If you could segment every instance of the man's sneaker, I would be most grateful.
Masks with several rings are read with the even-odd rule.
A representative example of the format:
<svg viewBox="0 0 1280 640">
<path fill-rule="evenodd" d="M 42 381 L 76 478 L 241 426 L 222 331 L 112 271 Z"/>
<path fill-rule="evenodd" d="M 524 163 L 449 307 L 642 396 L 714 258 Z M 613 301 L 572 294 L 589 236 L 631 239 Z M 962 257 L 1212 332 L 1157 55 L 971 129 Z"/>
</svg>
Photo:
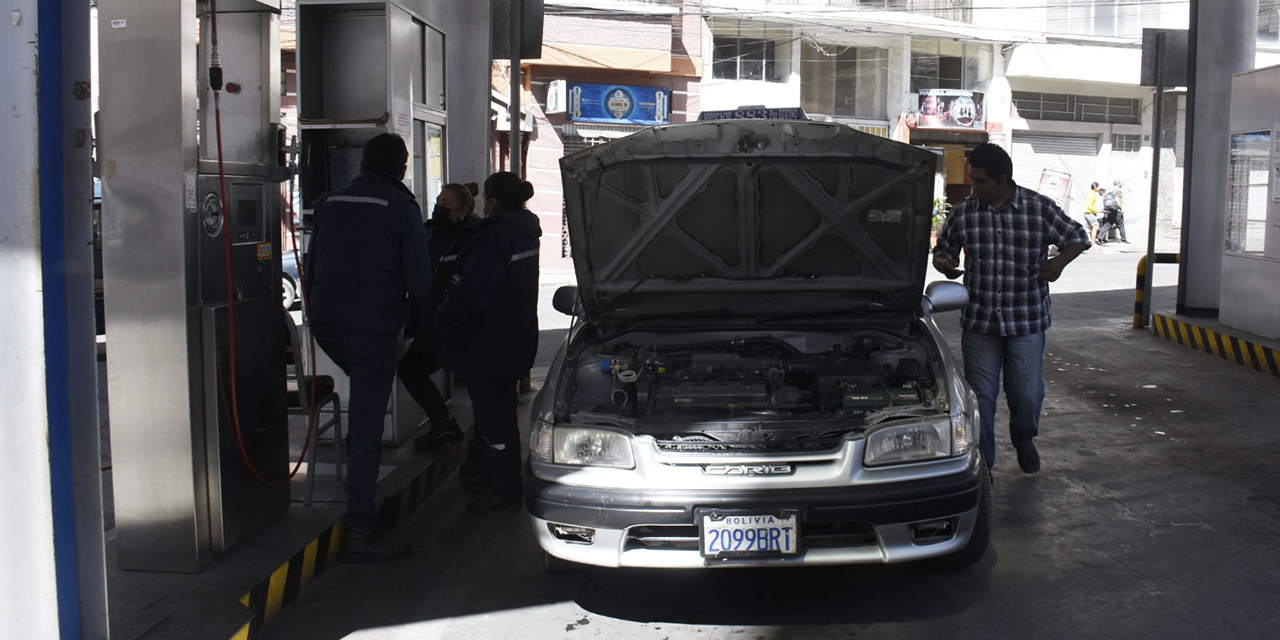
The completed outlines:
<svg viewBox="0 0 1280 640">
<path fill-rule="evenodd" d="M 474 513 L 482 514 L 500 511 L 512 511 L 521 508 L 521 502 L 519 498 L 504 498 L 491 494 L 489 494 L 467 502 L 466 507 L 469 512 Z"/>
<path fill-rule="evenodd" d="M 460 442 L 464 439 L 464 435 L 454 418 L 450 417 L 435 425 L 432 430 L 414 440 L 414 451 L 424 451 L 437 449 L 448 444 Z"/>
<path fill-rule="evenodd" d="M 386 561 L 401 558 L 411 555 L 412 549 L 411 545 L 388 540 L 373 532 L 367 533 L 348 532 L 341 559 L 344 563 L 351 564 Z"/>
<path fill-rule="evenodd" d="M 1019 466 L 1024 473 L 1033 474 L 1040 470 L 1040 459 L 1037 450 L 1033 444 L 1029 444 L 1024 447 L 1017 450 L 1017 458 Z"/>
</svg>

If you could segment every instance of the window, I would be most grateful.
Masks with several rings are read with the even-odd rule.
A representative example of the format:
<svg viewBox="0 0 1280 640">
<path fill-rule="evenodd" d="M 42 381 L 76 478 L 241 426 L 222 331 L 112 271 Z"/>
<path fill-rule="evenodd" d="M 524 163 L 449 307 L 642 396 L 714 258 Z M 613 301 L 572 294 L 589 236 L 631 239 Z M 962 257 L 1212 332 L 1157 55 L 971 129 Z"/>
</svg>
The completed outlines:
<svg viewBox="0 0 1280 640">
<path fill-rule="evenodd" d="M 982 78 L 991 76 L 991 49 L 985 46 L 946 41 L 912 41 L 910 91 L 917 94 L 923 89 L 973 89 Z"/>
<path fill-rule="evenodd" d="M 1258 11 L 1258 21 L 1257 44 L 1275 44 L 1280 42 L 1280 0 L 1259 0 Z"/>
<path fill-rule="evenodd" d="M 1141 136 L 1136 134 L 1114 134 L 1112 137 L 1112 151 L 1117 153 L 1132 154 L 1137 154 L 1141 148 Z"/>
<path fill-rule="evenodd" d="M 1261 254 L 1264 250 L 1267 225 L 1268 193 L 1268 177 L 1271 146 L 1271 131 L 1265 131 L 1232 134 L 1229 159 L 1228 194 L 1226 229 L 1226 251 Z"/>
<path fill-rule="evenodd" d="M 856 0 L 856 5 L 860 8 L 871 10 L 907 11 L 915 15 L 932 15 L 938 18 L 967 22 L 971 20 L 972 0 Z M 849 0 L 831 0 L 830 5 L 835 6 L 849 6 L 855 4 Z"/>
<path fill-rule="evenodd" d="M 1170 12 L 1168 0 L 1057 0 L 1048 3 L 1047 22 L 1045 29 L 1046 33 L 1110 37 L 1141 37 L 1141 27 L 1162 25 L 1163 12 Z"/>
<path fill-rule="evenodd" d="M 713 53 L 713 77 L 717 79 L 760 80 L 779 82 L 783 80 L 780 76 L 774 50 L 775 42 L 761 39 L 745 38 L 715 37 Z"/>
<path fill-rule="evenodd" d="M 822 44 L 807 42 L 802 45 L 801 82 L 801 105 L 810 113 L 878 119 L 887 119 L 888 52 L 884 49 Z"/>
<path fill-rule="evenodd" d="M 1027 119 L 1106 123 L 1115 124 L 1141 124 L 1141 104 L 1140 99 L 1098 96 L 1091 96 L 1013 91 L 1012 98 L 1020 116 Z"/>
</svg>

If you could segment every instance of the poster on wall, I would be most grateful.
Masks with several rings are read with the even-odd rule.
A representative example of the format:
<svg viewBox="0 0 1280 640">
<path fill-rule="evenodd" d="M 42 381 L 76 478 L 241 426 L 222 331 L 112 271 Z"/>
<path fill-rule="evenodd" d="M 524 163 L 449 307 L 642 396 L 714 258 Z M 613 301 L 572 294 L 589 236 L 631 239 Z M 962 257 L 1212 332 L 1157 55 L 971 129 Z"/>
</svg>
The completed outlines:
<svg viewBox="0 0 1280 640">
<path fill-rule="evenodd" d="M 668 123 L 670 110 L 670 90 L 664 88 L 577 83 L 568 83 L 567 117 L 572 121 L 613 124 L 655 125 Z"/>
<path fill-rule="evenodd" d="M 1052 199 L 1058 207 L 1065 208 L 1072 180 L 1071 174 L 1053 169 L 1044 169 L 1036 190 L 1040 193 Z"/>
<path fill-rule="evenodd" d="M 949 89 L 922 89 L 919 93 L 917 128 L 942 129 L 982 130 L 986 127 L 983 111 L 983 94 L 978 92 Z"/>
</svg>

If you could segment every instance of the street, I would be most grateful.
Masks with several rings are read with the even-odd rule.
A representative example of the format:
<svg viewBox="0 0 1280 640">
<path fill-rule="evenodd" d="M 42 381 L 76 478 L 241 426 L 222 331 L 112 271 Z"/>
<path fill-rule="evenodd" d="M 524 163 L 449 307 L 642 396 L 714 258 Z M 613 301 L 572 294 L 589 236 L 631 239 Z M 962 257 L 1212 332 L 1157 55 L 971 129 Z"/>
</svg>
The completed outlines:
<svg viewBox="0 0 1280 640">
<path fill-rule="evenodd" d="M 449 481 L 389 535 L 415 544 L 415 555 L 405 562 L 333 567 L 260 634 L 266 640 L 490 638 L 1010 638 L 1280 638 L 1280 548 L 1275 544 L 1280 498 L 1270 469 L 1280 454 L 1280 432 L 1274 428 L 1275 379 L 1131 329 L 1135 254 L 1091 252 L 1072 265 L 1054 290 L 1054 327 L 1049 331 L 1045 359 L 1047 394 L 1039 444 L 1045 467 L 1037 476 L 1022 475 L 1014 464 L 1003 408 L 997 417 L 994 535 L 986 557 L 971 569 L 938 573 L 917 566 L 859 566 L 827 569 L 673 572 L 585 568 L 568 574 L 547 573 L 523 513 L 468 514 L 460 482 Z M 957 313 L 941 320 L 954 351 L 959 347 Z M 1174 287 L 1159 286 L 1155 298 L 1157 309 L 1173 306 Z M 1176 278 L 1176 265 L 1160 265 L 1156 285 Z"/>
</svg>

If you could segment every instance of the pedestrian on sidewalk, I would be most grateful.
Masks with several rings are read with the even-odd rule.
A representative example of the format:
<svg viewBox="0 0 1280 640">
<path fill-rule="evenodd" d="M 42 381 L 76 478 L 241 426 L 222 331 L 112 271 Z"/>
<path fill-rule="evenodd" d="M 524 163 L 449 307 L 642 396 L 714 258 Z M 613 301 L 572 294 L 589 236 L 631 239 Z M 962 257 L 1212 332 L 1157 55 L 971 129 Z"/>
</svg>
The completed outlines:
<svg viewBox="0 0 1280 640">
<path fill-rule="evenodd" d="M 345 186 L 321 196 L 317 202 L 305 276 L 309 302 L 310 325 L 319 346 L 349 378 L 348 419 L 348 460 L 345 562 L 383 561 L 408 555 L 412 547 L 382 538 L 375 530 L 376 516 L 374 503 L 385 414 L 396 373 L 398 341 L 410 313 L 408 295 L 429 295 L 431 284 L 430 259 L 419 207 L 412 192 L 403 183 L 409 155 L 402 137 L 385 132 L 370 139 L 364 146 L 360 173 Z"/>
<path fill-rule="evenodd" d="M 485 217 L 458 256 L 458 270 L 435 318 L 442 338 L 442 359 L 447 369 L 466 379 L 474 413 L 476 435 L 485 441 L 485 457 L 492 481 L 487 495 L 467 503 L 468 510 L 479 513 L 520 508 L 523 491 L 520 438 L 517 413 L 518 383 L 532 368 L 538 345 L 538 310 L 540 222 L 524 205 L 535 193 L 530 183 L 509 172 L 498 172 L 486 179 L 483 190 Z"/>
<path fill-rule="evenodd" d="M 1100 199 L 1099 186 L 1097 182 L 1092 182 L 1086 199 L 1084 211 L 1084 216 L 1089 237 L 1091 243 L 1096 243 L 1099 225 Z"/>
<path fill-rule="evenodd" d="M 973 194 L 954 209 L 938 233 L 933 262 L 936 269 L 952 279 L 963 275 L 970 299 L 962 314 L 962 348 L 966 378 L 977 396 L 979 405 L 981 452 L 989 468 L 995 465 L 994 417 L 1002 376 L 1010 417 L 1010 437 L 1023 473 L 1036 473 L 1041 461 L 1033 440 L 1039 433 L 1039 419 L 1044 398 L 1043 357 L 1046 330 L 1050 325 L 1049 283 L 1058 279 L 1064 268 L 1090 246 L 1087 232 L 1049 198 L 1014 183 L 1012 161 L 1003 149 L 993 144 L 981 144 L 967 154 Z M 1046 257 L 1050 244 L 1061 248 L 1056 257 Z M 964 271 L 957 259 L 964 251 Z"/>
<path fill-rule="evenodd" d="M 1098 240 L 1103 244 L 1109 241 L 1109 234 L 1113 228 L 1117 230 L 1122 243 L 1128 244 L 1124 220 L 1124 194 L 1122 182 L 1118 179 L 1113 181 L 1113 188 L 1103 196 L 1103 207 L 1106 215 L 1098 233 Z"/>
</svg>

